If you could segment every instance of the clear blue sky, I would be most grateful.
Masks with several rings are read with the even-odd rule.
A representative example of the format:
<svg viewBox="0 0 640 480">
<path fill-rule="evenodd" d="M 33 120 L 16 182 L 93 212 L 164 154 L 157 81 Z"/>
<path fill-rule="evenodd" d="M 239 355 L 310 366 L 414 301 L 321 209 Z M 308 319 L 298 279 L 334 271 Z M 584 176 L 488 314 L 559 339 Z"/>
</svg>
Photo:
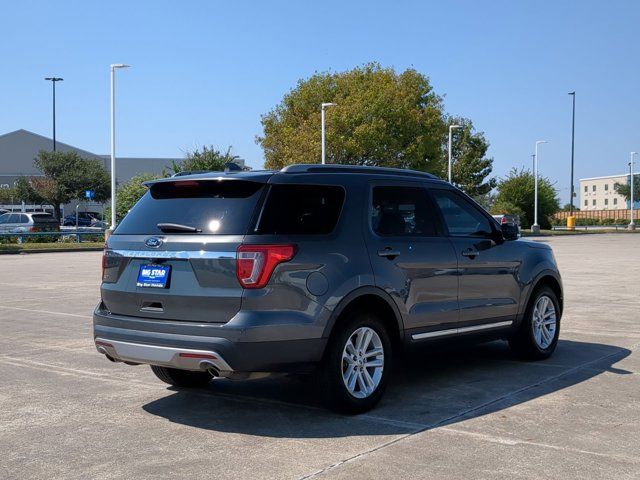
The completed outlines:
<svg viewBox="0 0 640 480">
<path fill-rule="evenodd" d="M 536 139 L 550 140 L 540 151 L 540 172 L 556 180 L 564 202 L 568 199 L 571 105 L 567 92 L 577 90 L 576 155 L 576 178 L 626 172 L 629 151 L 640 149 L 640 2 L 626 1 L 375 1 L 270 2 L 159 1 L 110 1 L 4 2 L 2 9 L 2 40 L 0 44 L 0 133 L 22 128 L 46 135 L 51 135 L 51 90 L 42 77 L 56 75 L 66 79 L 58 87 L 58 140 L 98 153 L 109 153 L 108 65 L 119 61 L 134 67 L 118 73 L 118 154 L 124 156 L 182 156 L 186 150 L 207 143 L 223 148 L 229 145 L 254 168 L 262 166 L 262 153 L 254 138 L 261 133 L 260 115 L 270 110 L 299 79 L 318 71 L 341 71 L 373 60 L 400 70 L 411 66 L 428 75 L 437 93 L 445 96 L 446 111 L 471 118 L 477 129 L 485 133 L 491 145 L 489 153 L 495 160 L 495 174 L 502 176 L 512 167 L 529 166 Z"/>
</svg>

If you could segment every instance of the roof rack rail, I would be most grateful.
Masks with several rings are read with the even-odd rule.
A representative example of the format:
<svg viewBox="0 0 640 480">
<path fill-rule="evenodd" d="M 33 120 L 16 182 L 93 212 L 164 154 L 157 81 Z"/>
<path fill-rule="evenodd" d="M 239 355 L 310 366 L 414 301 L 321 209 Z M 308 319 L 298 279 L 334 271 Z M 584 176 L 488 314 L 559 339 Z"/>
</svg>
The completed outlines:
<svg viewBox="0 0 640 480">
<path fill-rule="evenodd" d="M 281 169 L 281 173 L 289 174 L 306 173 L 354 173 L 397 175 L 408 176 L 418 176 L 431 179 L 440 179 L 432 174 L 425 172 L 408 169 L 370 166 L 346 165 L 332 164 L 328 165 L 316 164 L 292 164 Z"/>
</svg>

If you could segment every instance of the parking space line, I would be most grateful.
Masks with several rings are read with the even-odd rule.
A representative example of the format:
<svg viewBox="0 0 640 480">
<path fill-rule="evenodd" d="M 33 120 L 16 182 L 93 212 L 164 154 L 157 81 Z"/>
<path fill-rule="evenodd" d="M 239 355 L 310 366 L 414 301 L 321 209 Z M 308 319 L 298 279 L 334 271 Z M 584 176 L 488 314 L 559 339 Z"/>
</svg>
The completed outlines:
<svg viewBox="0 0 640 480">
<path fill-rule="evenodd" d="M 472 437 L 480 440 L 498 444 L 512 446 L 523 445 L 527 445 L 549 449 L 560 451 L 565 451 L 582 454 L 597 456 L 607 458 L 611 458 L 636 464 L 640 464 L 640 458 L 616 454 L 612 454 L 580 449 L 564 446 L 560 446 L 526 440 L 514 439 L 474 432 L 448 427 L 439 427 L 438 431 L 459 435 Z"/>
<path fill-rule="evenodd" d="M 47 314 L 58 315 L 71 316 L 79 318 L 92 319 L 92 316 L 69 313 L 34 309 L 29 309 L 25 308 L 8 306 L 4 305 L 0 305 L 0 309 L 5 309 L 21 311 L 25 311 L 35 313 L 42 313 Z"/>
</svg>

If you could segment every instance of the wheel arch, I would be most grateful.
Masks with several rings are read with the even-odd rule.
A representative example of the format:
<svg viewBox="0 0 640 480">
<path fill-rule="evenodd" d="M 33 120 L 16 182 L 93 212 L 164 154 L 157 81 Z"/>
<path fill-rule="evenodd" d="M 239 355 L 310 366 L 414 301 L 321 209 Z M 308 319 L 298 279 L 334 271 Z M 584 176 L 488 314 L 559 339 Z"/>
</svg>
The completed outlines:
<svg viewBox="0 0 640 480">
<path fill-rule="evenodd" d="M 390 335 L 395 346 L 400 345 L 403 336 L 404 326 L 400 312 L 390 295 L 380 288 L 369 286 L 359 288 L 353 291 L 342 299 L 333 311 L 323 333 L 323 338 L 329 338 L 337 325 L 351 313 L 355 311 L 368 311 L 379 316 L 388 328 Z"/>
<path fill-rule="evenodd" d="M 547 286 L 553 290 L 558 300 L 560 308 L 560 315 L 561 317 L 564 307 L 564 301 L 562 283 L 557 273 L 551 270 L 546 270 L 539 273 L 535 278 L 531 285 L 531 287 L 528 292 L 526 302 L 524 303 L 523 316 L 534 292 L 542 286 Z"/>
</svg>

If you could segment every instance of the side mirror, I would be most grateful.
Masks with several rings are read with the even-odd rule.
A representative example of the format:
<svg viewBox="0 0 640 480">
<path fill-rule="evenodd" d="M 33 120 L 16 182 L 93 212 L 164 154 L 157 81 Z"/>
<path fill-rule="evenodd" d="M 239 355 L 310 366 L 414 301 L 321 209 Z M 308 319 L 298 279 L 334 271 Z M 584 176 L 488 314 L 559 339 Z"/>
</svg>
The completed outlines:
<svg viewBox="0 0 640 480">
<path fill-rule="evenodd" d="M 517 225 L 512 223 L 501 224 L 501 228 L 502 234 L 504 239 L 508 241 L 515 240 L 519 238 L 519 230 Z"/>
</svg>

